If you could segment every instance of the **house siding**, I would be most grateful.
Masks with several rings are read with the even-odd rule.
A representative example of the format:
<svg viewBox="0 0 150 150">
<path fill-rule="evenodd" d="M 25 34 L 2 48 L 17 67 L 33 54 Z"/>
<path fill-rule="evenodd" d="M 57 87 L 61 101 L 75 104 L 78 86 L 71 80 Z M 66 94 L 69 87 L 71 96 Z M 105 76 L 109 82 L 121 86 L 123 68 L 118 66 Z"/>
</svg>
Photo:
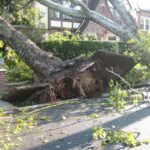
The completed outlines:
<svg viewBox="0 0 150 150">
<path fill-rule="evenodd" d="M 106 40 L 108 32 L 108 30 L 96 23 L 92 21 L 89 21 L 86 26 L 82 31 L 84 33 L 90 34 L 91 33 L 95 33 L 98 39 L 105 40 Z M 111 14 L 108 6 L 106 1 L 105 0 L 101 0 L 97 5 L 97 8 L 96 6 L 95 11 L 107 17 L 108 17 L 108 18 L 113 20 L 113 18 Z"/>
</svg>

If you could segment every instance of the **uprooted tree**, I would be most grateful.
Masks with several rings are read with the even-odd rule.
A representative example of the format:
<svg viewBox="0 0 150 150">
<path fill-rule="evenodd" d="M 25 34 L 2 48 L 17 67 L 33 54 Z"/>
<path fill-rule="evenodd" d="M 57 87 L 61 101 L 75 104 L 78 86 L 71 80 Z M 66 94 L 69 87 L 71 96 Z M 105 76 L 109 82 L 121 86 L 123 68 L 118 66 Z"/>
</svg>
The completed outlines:
<svg viewBox="0 0 150 150">
<path fill-rule="evenodd" d="M 16 31 L 14 27 L 4 19 L 0 16 L 0 36 L 4 43 L 14 49 L 15 51 L 30 68 L 32 69 L 39 79 L 40 84 L 36 86 L 32 87 L 23 87 L 19 89 L 23 93 L 30 96 L 25 98 L 33 98 L 37 97 L 44 102 L 45 102 L 57 99 L 62 99 L 78 97 L 95 97 L 99 95 L 108 85 L 109 79 L 116 79 L 118 78 L 106 71 L 106 68 L 111 69 L 113 68 L 114 72 L 123 75 L 127 72 L 134 66 L 134 62 L 132 58 L 119 55 L 102 52 L 98 52 L 94 54 L 91 58 L 87 59 L 83 58 L 78 58 L 70 60 L 62 61 L 61 59 L 54 56 L 50 53 L 43 51 L 34 43 L 20 32 Z M 109 0 L 114 7 L 118 12 L 123 19 L 126 26 L 124 28 L 120 25 L 116 23 L 102 15 L 94 11 L 89 9 L 84 3 L 78 0 L 70 0 L 75 4 L 81 7 L 81 10 L 77 10 L 70 8 L 65 8 L 53 0 L 37 0 L 38 2 L 63 13 L 71 16 L 91 20 L 99 24 L 120 37 L 125 40 L 135 39 L 136 42 L 140 41 L 137 35 L 137 28 L 134 20 L 131 15 L 126 9 L 124 5 L 118 0 Z M 11 93 L 11 96 L 14 96 L 11 100 L 15 100 L 15 98 L 14 93 Z M 17 93 L 21 95 L 21 92 Z M 9 96 L 5 99 L 9 99 Z"/>
</svg>

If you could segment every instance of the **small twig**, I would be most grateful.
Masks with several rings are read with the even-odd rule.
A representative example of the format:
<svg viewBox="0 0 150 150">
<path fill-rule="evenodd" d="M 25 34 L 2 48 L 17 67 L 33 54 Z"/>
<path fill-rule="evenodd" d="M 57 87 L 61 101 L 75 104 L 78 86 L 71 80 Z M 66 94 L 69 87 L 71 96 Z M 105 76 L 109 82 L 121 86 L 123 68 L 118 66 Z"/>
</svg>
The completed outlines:
<svg viewBox="0 0 150 150">
<path fill-rule="evenodd" d="M 112 74 L 116 76 L 120 79 L 121 79 L 121 81 L 127 85 L 132 92 L 139 94 L 141 94 L 143 97 L 144 99 L 144 95 L 143 92 L 140 92 L 132 88 L 130 83 L 125 80 L 125 79 L 120 76 L 121 75 L 116 73 L 112 70 L 114 69 L 112 67 L 111 70 L 107 68 L 106 67 L 106 71 L 107 71 Z"/>
</svg>

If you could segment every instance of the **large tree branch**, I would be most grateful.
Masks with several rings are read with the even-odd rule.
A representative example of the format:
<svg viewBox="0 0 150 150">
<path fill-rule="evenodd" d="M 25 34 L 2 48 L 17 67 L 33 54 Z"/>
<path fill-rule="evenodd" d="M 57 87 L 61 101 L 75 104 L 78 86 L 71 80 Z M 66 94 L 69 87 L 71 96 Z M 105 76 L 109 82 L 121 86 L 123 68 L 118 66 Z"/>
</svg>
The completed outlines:
<svg viewBox="0 0 150 150">
<path fill-rule="evenodd" d="M 115 34 L 122 38 L 122 39 L 127 41 L 128 40 L 129 40 L 133 38 L 135 39 L 136 38 L 132 32 L 130 32 L 130 30 L 126 28 L 124 28 L 120 25 L 117 23 L 116 23 L 108 18 L 102 15 L 101 15 L 98 13 L 94 11 L 90 10 L 89 14 L 88 12 L 89 15 L 89 19 L 97 23 L 110 31 Z"/>
<path fill-rule="evenodd" d="M 118 24 L 106 17 L 96 12 L 91 10 L 82 2 L 78 0 L 71 0 L 72 2 L 81 7 L 87 17 L 93 21 L 96 22 L 109 30 L 114 33 L 126 40 L 128 40 L 129 35 L 130 37 L 131 38 L 135 38 L 135 36 L 131 34 L 129 29 L 123 29 L 121 25 Z M 132 22 L 128 19 L 130 22 L 130 23 Z M 125 7 L 124 8 L 125 10 Z M 123 32 L 120 32 L 121 31 Z"/>
<path fill-rule="evenodd" d="M 71 0 L 72 2 L 81 7 L 81 10 L 75 10 L 71 8 L 65 7 L 64 6 L 57 3 L 52 0 L 36 0 L 40 3 L 44 5 L 60 12 L 74 17 L 83 18 L 85 19 L 86 18 L 97 23 L 101 25 L 110 31 L 119 36 L 123 39 L 126 40 L 130 40 L 128 39 L 134 38 L 135 40 L 136 36 L 133 34 L 132 34 L 131 30 L 127 29 L 123 29 L 121 25 L 118 24 L 106 17 L 96 12 L 89 9 L 88 8 L 84 3 L 78 0 Z"/>
<path fill-rule="evenodd" d="M 136 32 L 137 30 L 137 28 L 136 23 L 134 19 L 130 13 L 131 12 L 128 12 L 124 5 L 121 1 L 117 0 L 109 0 L 117 11 L 122 18 L 127 27 L 133 32 Z"/>
<path fill-rule="evenodd" d="M 83 19 L 88 17 L 83 13 L 83 11 L 77 10 L 71 9 L 73 8 L 64 7 L 64 6 L 59 4 L 55 2 L 52 1 L 54 0 L 37 0 L 38 2 L 50 8 L 60 12 L 74 17 L 83 18 Z"/>
<path fill-rule="evenodd" d="M 135 22 L 135 21 L 130 13 L 128 12 L 123 3 L 118 0 L 109 0 L 112 4 L 114 7 L 118 12 L 124 21 L 125 24 L 134 28 L 135 29 L 137 29 Z"/>
</svg>

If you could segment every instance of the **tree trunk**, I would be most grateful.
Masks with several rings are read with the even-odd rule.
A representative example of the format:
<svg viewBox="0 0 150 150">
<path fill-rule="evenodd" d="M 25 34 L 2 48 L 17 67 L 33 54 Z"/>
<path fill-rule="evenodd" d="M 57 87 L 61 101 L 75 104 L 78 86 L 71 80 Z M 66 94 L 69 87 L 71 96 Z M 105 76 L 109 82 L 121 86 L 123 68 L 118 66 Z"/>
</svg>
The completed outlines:
<svg viewBox="0 0 150 150">
<path fill-rule="evenodd" d="M 45 80 L 49 78 L 51 73 L 54 71 L 56 71 L 58 68 L 58 64 L 60 64 L 62 62 L 60 58 L 55 57 L 50 53 L 48 53 L 43 51 L 38 47 L 37 47 L 35 43 L 34 43 L 23 34 L 17 30 L 5 20 L 1 17 L 0 18 L 0 36 L 2 39 L 4 43 L 14 49 L 15 51 L 21 58 L 35 73 L 39 78 L 41 80 Z"/>
<path fill-rule="evenodd" d="M 58 99 L 67 99 L 79 97 L 93 98 L 98 97 L 105 91 L 107 91 L 109 86 L 108 86 L 110 79 L 116 80 L 120 79 L 107 71 L 107 69 L 112 70 L 121 76 L 123 76 L 135 65 L 134 60 L 130 57 L 110 53 L 106 52 L 98 51 L 90 58 L 89 59 L 81 58 L 70 60 L 64 61 L 61 65 L 60 67 L 61 69 L 50 77 L 48 83 L 46 83 L 42 85 L 36 85 L 18 88 L 14 90 L 10 91 L 9 95 L 3 98 L 6 100 L 14 104 L 15 103 L 19 104 L 27 99 L 28 100 L 35 99 L 41 103 L 50 102 L 54 101 Z"/>
</svg>

